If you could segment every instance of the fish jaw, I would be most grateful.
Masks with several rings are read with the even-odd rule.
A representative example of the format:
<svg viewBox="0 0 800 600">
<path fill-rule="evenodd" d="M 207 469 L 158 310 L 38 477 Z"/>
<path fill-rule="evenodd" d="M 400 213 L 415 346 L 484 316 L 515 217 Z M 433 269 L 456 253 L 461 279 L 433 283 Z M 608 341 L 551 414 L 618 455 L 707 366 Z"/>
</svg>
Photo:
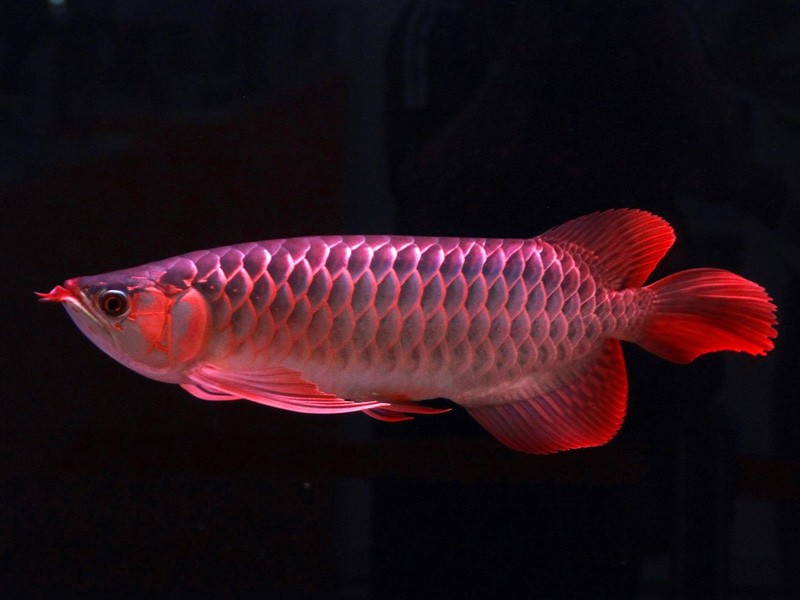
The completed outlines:
<svg viewBox="0 0 800 600">
<path fill-rule="evenodd" d="M 67 311 L 83 332 L 84 328 L 73 315 L 75 311 L 92 322 L 97 327 L 103 330 L 103 325 L 91 311 L 87 307 L 88 300 L 82 292 L 78 283 L 77 278 L 72 278 L 65 281 L 63 285 L 57 285 L 48 293 L 35 292 L 42 302 L 47 302 L 60 303 L 64 304 Z"/>
<path fill-rule="evenodd" d="M 184 363 L 192 358 L 202 344 L 206 324 L 204 304 L 195 291 L 190 289 L 184 292 L 167 293 L 155 285 L 151 285 L 145 276 L 137 277 L 138 286 L 133 286 L 108 274 L 101 277 L 85 277 L 69 279 L 46 293 L 35 293 L 43 301 L 63 304 L 69 316 L 81 332 L 104 353 L 125 366 L 144 376 L 164 382 L 177 383 L 183 379 Z M 108 289 L 125 290 L 129 307 L 124 314 L 111 316 L 102 313 L 98 306 L 97 295 Z M 99 279 L 100 283 L 95 285 L 94 279 Z"/>
<path fill-rule="evenodd" d="M 107 324 L 95 315 L 90 308 L 91 304 L 90 300 L 82 290 L 77 278 L 73 278 L 65 281 L 63 285 L 57 285 L 48 293 L 35 293 L 40 297 L 40 301 L 59 303 L 63 304 L 69 316 L 81 332 L 106 354 L 135 370 L 134 366 L 121 358 L 122 353 Z"/>
</svg>

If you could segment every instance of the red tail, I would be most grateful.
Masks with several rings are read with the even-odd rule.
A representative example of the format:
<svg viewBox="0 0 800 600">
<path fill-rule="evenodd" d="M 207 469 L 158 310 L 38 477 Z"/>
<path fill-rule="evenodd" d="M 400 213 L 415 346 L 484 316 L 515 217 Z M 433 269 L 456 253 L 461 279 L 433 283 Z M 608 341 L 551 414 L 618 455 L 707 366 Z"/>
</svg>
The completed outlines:
<svg viewBox="0 0 800 600">
<path fill-rule="evenodd" d="M 701 354 L 723 350 L 742 351 L 754 355 L 762 355 L 773 348 L 772 338 L 776 337 L 776 307 L 761 286 L 723 269 L 690 269 L 676 273 L 646 287 L 655 294 L 651 315 L 637 344 L 659 356 L 677 363 L 688 363 Z"/>
</svg>

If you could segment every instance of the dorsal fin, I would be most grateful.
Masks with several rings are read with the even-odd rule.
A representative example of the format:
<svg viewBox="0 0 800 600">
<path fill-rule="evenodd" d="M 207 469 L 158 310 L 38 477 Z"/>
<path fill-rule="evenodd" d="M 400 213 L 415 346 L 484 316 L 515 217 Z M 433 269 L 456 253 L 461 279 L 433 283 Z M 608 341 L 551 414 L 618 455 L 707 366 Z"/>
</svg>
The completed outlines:
<svg viewBox="0 0 800 600">
<path fill-rule="evenodd" d="M 639 209 L 613 209 L 580 217 L 549 230 L 540 236 L 542 240 L 552 244 L 570 245 L 578 247 L 582 256 L 600 269 L 603 283 L 612 289 L 641 286 L 672 245 L 675 239 L 672 227 L 660 217 Z"/>
</svg>

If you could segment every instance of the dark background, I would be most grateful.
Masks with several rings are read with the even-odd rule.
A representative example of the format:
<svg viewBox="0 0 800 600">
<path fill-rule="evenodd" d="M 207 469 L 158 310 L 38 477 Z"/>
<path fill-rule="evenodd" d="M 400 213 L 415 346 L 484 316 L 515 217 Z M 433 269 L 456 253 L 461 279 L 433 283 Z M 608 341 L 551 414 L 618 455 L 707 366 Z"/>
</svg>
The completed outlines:
<svg viewBox="0 0 800 600">
<path fill-rule="evenodd" d="M 797 315 L 800 209 L 800 16 L 794 2 L 562 1 L 557 2 L 172 0 L 10 1 L 0 7 L 0 192 L 3 274 L 0 416 L 0 595 L 5 598 L 67 595 L 162 596 L 185 590 L 200 596 L 292 598 L 794 598 L 800 594 L 800 419 Z M 514 453 L 500 446 L 461 410 L 395 425 L 374 422 L 363 415 L 324 417 L 285 413 L 244 402 L 208 403 L 129 371 L 104 356 L 54 307 L 38 305 L 32 296 L 70 277 L 123 268 L 194 249 L 255 239 L 319 233 L 370 232 L 525 237 L 592 210 L 624 206 L 653 210 L 674 224 L 679 240 L 656 274 L 697 266 L 727 267 L 764 284 L 779 305 L 779 339 L 770 357 L 706 356 L 687 366 L 672 365 L 626 344 L 631 406 L 622 432 L 606 447 L 542 457 Z"/>
</svg>

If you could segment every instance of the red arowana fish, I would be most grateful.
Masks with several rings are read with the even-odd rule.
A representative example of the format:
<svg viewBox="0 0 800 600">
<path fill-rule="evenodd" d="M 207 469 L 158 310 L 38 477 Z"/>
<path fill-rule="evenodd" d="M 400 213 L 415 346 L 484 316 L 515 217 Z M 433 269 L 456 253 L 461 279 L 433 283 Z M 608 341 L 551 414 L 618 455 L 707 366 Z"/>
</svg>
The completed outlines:
<svg viewBox="0 0 800 600">
<path fill-rule="evenodd" d="M 466 408 L 495 438 L 518 451 L 545 453 L 604 444 L 619 430 L 626 410 L 627 378 L 619 340 L 631 341 L 672 362 L 688 363 L 701 354 L 729 349 L 760 356 L 773 348 L 777 309 L 762 287 L 726 270 L 704 268 L 681 271 L 644 287 L 645 280 L 675 240 L 672 228 L 661 218 L 640 210 L 618 209 L 578 218 L 532 239 L 478 239 L 393 236 L 322 236 L 255 242 L 193 252 L 135 268 L 68 280 L 40 297 L 64 304 L 77 326 L 108 355 L 147 377 L 180 385 L 199 398 L 213 400 L 246 399 L 297 412 L 326 413 L 364 412 L 375 418 L 392 421 L 438 411 L 415 402 L 443 396 Z"/>
</svg>

